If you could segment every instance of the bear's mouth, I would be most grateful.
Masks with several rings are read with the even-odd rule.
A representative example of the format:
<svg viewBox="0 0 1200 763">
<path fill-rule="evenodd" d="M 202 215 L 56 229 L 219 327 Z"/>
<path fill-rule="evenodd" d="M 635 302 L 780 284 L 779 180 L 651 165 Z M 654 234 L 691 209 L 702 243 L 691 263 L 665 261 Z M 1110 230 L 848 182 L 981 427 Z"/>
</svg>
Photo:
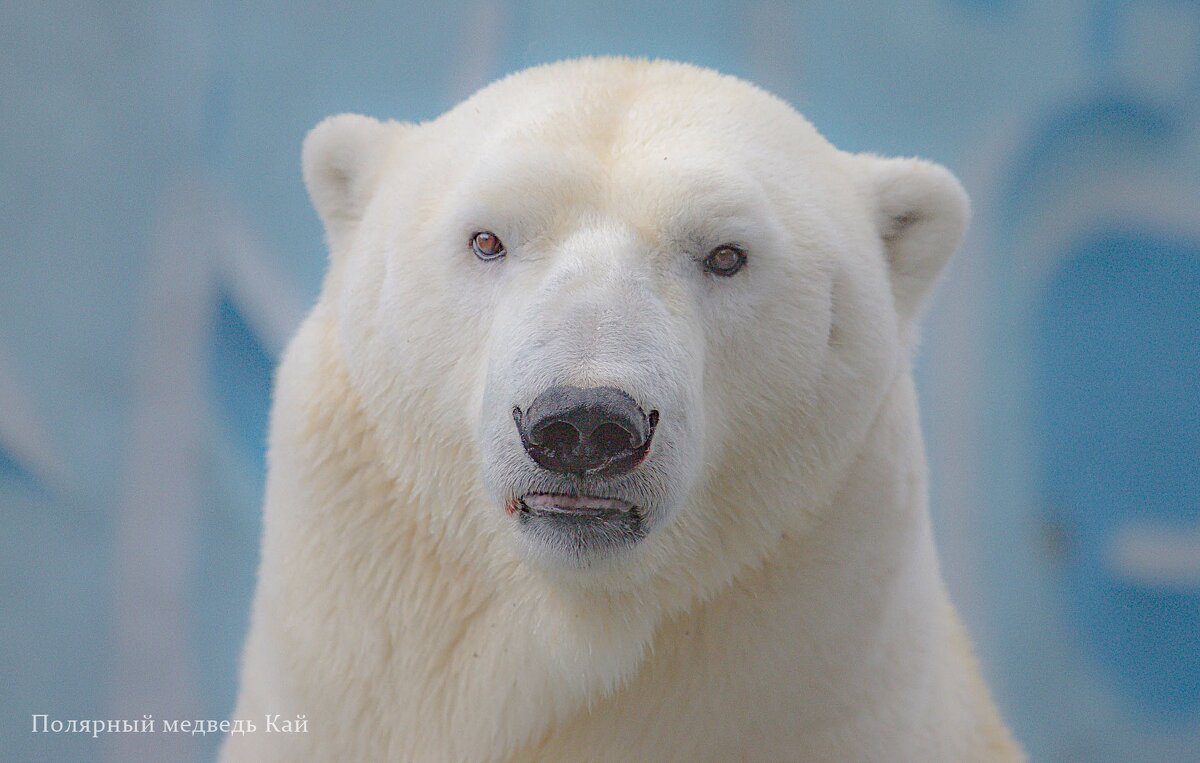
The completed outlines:
<svg viewBox="0 0 1200 763">
<path fill-rule="evenodd" d="M 530 493 L 523 496 L 516 502 L 518 511 L 561 515 L 585 518 L 603 518 L 607 516 L 623 515 L 635 510 L 633 505 L 621 499 L 595 496 L 546 493 Z"/>
<path fill-rule="evenodd" d="M 622 499 L 613 497 L 560 493 L 529 493 L 511 500 L 507 507 L 509 514 L 515 514 L 523 531 L 538 541 L 568 552 L 581 561 L 596 554 L 631 546 L 645 536 L 641 510 L 638 506 Z"/>
</svg>

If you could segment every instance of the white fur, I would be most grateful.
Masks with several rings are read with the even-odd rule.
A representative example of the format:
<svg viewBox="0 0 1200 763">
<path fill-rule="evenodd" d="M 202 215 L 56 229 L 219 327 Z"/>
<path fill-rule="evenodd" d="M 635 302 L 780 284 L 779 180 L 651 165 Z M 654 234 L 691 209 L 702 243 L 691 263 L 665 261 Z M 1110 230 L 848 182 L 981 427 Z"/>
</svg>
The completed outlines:
<svg viewBox="0 0 1200 763">
<path fill-rule="evenodd" d="M 493 84 L 432 123 L 401 126 L 348 115 L 323 121 L 305 142 L 305 178 L 329 234 L 332 264 L 320 300 L 289 348 L 279 373 L 272 423 L 261 569 L 235 717 L 256 720 L 260 732 L 227 740 L 224 760 L 827 760 L 952 761 L 1021 759 L 985 689 L 940 578 L 930 534 L 924 460 L 908 358 L 921 301 L 963 234 L 967 205 L 958 181 L 935 164 L 840 153 L 787 105 L 741 81 L 682 64 L 599 58 L 538 67 Z M 521 449 L 510 414 L 552 384 L 616 385 L 663 414 L 649 459 L 633 473 L 608 485 L 646 507 L 647 537 L 624 552 L 580 558 L 520 531 L 504 500 L 541 478 Z M 744 271 L 727 278 L 705 274 L 699 262 L 712 248 L 733 241 L 749 252 Z M 480 262 L 468 245 L 477 230 L 493 230 L 508 247 L 504 259 Z M 305 734 L 262 733 L 267 713 L 308 717 Z"/>
</svg>

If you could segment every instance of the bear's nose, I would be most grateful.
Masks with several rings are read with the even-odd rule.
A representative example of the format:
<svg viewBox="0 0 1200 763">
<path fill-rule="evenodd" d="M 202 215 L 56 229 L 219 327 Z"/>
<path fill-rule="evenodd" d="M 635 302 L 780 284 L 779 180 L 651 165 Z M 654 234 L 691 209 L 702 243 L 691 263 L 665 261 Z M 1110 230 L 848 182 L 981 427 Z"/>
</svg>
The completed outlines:
<svg viewBox="0 0 1200 763">
<path fill-rule="evenodd" d="M 524 449 L 534 461 L 547 470 L 584 476 L 613 476 L 630 471 L 645 459 L 659 418 L 658 411 L 653 411 L 647 416 L 628 394 L 614 387 L 583 388 L 560 385 L 549 388 L 539 395 L 523 414 L 519 407 L 512 410 Z"/>
</svg>

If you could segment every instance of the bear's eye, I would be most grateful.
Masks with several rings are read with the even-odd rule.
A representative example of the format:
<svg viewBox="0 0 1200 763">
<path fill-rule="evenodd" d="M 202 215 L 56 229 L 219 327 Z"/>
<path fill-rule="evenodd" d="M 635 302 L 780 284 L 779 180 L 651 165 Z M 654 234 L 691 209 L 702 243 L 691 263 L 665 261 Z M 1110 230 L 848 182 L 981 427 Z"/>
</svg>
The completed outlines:
<svg viewBox="0 0 1200 763">
<path fill-rule="evenodd" d="M 706 272 L 721 276 L 731 276 L 738 272 L 744 265 L 747 258 L 745 252 L 738 247 L 729 244 L 725 244 L 716 248 L 704 259 L 703 264 Z"/>
<path fill-rule="evenodd" d="M 481 231 L 475 233 L 471 240 L 471 246 L 476 256 L 482 260 L 489 260 L 496 259 L 502 256 L 506 253 L 506 249 L 500 239 L 493 233 L 489 231 Z"/>
</svg>

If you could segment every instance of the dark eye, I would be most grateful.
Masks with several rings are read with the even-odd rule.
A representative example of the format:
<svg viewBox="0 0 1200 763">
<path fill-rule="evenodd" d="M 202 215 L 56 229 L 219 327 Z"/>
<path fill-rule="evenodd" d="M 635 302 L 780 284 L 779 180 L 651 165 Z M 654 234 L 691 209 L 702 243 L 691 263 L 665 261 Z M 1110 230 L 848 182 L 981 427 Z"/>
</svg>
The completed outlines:
<svg viewBox="0 0 1200 763">
<path fill-rule="evenodd" d="M 715 275 L 724 276 L 731 276 L 738 272 L 744 265 L 747 258 L 745 252 L 736 246 L 726 244 L 716 248 L 704 259 L 703 264 L 706 271 Z"/>
<path fill-rule="evenodd" d="M 493 233 L 489 231 L 481 231 L 474 234 L 471 240 L 471 246 L 476 256 L 482 260 L 489 260 L 496 259 L 502 256 L 506 253 L 506 249 L 500 239 Z"/>
</svg>

